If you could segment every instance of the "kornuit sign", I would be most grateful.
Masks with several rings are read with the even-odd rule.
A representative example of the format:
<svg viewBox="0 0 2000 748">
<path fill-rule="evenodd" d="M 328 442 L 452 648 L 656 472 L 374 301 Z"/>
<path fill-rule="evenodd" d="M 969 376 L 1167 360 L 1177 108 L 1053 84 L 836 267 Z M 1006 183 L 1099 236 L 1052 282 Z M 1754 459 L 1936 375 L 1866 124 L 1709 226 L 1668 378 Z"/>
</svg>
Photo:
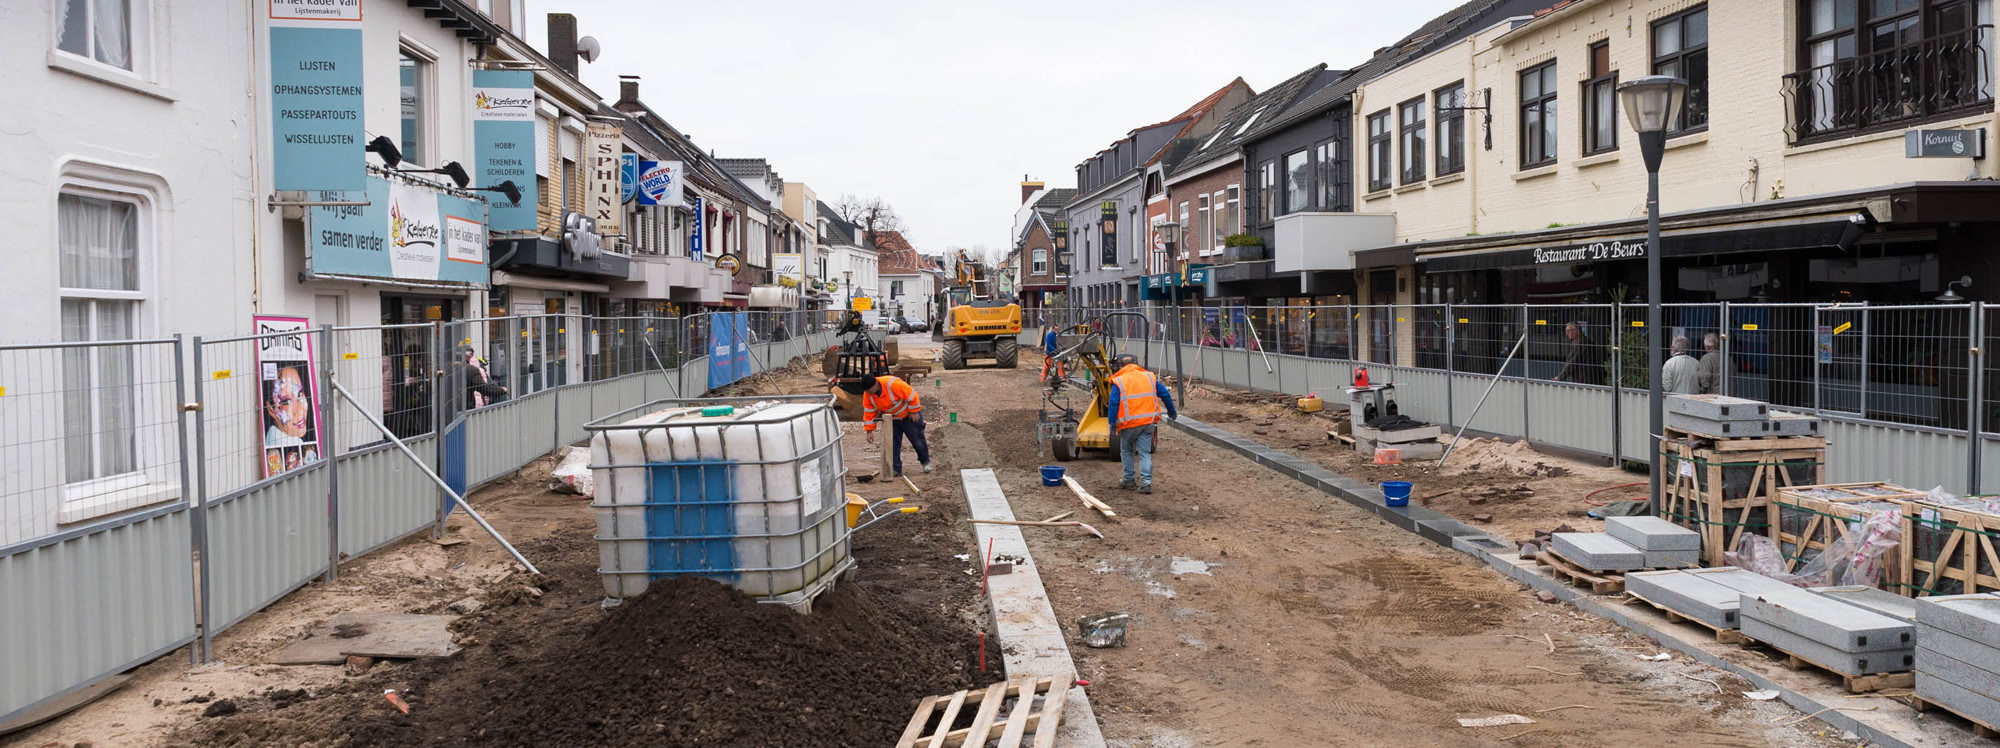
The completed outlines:
<svg viewBox="0 0 2000 748">
<path fill-rule="evenodd" d="M 1979 159 L 1984 157 L 1984 129 L 1963 129 L 1929 130 L 1920 129 L 1905 132 L 1905 149 L 1907 158 L 1970 158 Z"/>
</svg>

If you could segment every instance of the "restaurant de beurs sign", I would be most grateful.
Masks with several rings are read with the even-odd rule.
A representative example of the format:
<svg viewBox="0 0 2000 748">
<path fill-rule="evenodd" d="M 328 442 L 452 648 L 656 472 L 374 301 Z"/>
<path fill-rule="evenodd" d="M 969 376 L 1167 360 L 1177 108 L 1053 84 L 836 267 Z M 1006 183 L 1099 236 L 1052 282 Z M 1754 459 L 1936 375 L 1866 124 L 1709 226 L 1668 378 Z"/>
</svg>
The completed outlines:
<svg viewBox="0 0 2000 748">
<path fill-rule="evenodd" d="M 269 0 L 269 41 L 272 80 L 274 189 L 282 191 L 307 190 L 336 191 L 362 190 L 364 181 L 363 60 L 362 0 Z"/>
</svg>

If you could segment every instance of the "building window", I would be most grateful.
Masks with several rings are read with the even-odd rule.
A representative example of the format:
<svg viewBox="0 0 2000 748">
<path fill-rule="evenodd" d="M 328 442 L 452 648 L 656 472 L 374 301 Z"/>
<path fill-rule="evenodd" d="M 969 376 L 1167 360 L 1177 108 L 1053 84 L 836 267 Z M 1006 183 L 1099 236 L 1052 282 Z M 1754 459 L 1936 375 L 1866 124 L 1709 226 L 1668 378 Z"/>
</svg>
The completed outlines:
<svg viewBox="0 0 2000 748">
<path fill-rule="evenodd" d="M 1701 6 L 1655 22 L 1652 28 L 1653 50 L 1652 73 L 1658 75 L 1667 75 L 1683 79 L 1687 84 L 1682 111 L 1671 132 L 1684 132 L 1705 129 L 1708 121 L 1707 8 Z"/>
<path fill-rule="evenodd" d="M 1784 91 L 1793 110 L 1789 129 L 1792 140 L 1885 127 L 1989 107 L 1992 97 L 1990 2 L 1982 0 L 1804 0 L 1797 14 L 1802 25 L 1799 71 L 1785 77 Z M 1706 17 L 1701 22 L 1701 40 L 1706 40 Z"/>
<path fill-rule="evenodd" d="M 554 204 L 558 212 L 580 210 L 582 206 L 583 190 L 580 165 L 581 155 L 581 134 L 567 127 L 562 127 L 558 133 L 560 152 L 559 175 L 561 192 Z M 720 236 L 721 241 L 716 242 L 717 253 L 728 252 L 730 229 L 726 224 Z"/>
<path fill-rule="evenodd" d="M 1183 229 L 1183 235 L 1176 253 L 1179 259 L 1185 259 L 1188 255 L 1190 245 L 1195 243 L 1190 237 L 1186 236 L 1186 230 L 1190 223 L 1190 206 L 1188 202 L 1180 202 L 1178 213 L 1178 220 Z"/>
<path fill-rule="evenodd" d="M 1213 222 L 1210 196 L 1206 194 L 1198 195 L 1195 217 L 1195 223 L 1185 225 L 1183 234 L 1196 250 L 1206 250 L 1210 248 L 1207 238 L 1206 228 L 1213 226 Z M 1221 244 L 1214 244 L 1213 248 L 1220 248 Z"/>
<path fill-rule="evenodd" d="M 55 0 L 54 34 L 58 51 L 123 70 L 139 73 L 145 72 L 150 30 L 150 2 L 146 0 Z"/>
<path fill-rule="evenodd" d="M 1274 213 L 1274 204 L 1277 198 L 1276 191 L 1276 168 L 1273 162 L 1266 161 L 1260 165 L 1259 172 L 1258 216 L 1260 223 L 1267 223 L 1272 220 Z"/>
<path fill-rule="evenodd" d="M 1608 152 L 1617 149 L 1618 105 L 1616 89 L 1618 78 L 1617 72 L 1611 67 L 1608 42 L 1601 41 L 1589 46 L 1589 61 L 1591 78 L 1583 84 L 1583 151 L 1585 155 Z"/>
<path fill-rule="evenodd" d="M 1556 64 L 1552 61 L 1525 70 L 1520 75 L 1520 94 L 1521 168 L 1525 169 L 1553 163 L 1557 160 L 1557 93 Z"/>
<path fill-rule="evenodd" d="M 1239 193 L 1239 186 L 1232 185 L 1227 188 L 1227 199 L 1225 212 L 1227 220 L 1225 236 L 1242 232 Z"/>
<path fill-rule="evenodd" d="M 1398 105 L 1401 143 L 1401 183 L 1411 184 L 1423 181 L 1426 177 L 1426 135 L 1427 131 L 1423 98 L 1419 97 Z"/>
<path fill-rule="evenodd" d="M 403 48 L 399 56 L 401 140 L 400 145 L 402 160 L 419 165 L 431 164 L 426 147 L 432 128 L 430 120 L 430 84 L 433 61 L 408 48 Z"/>
<path fill-rule="evenodd" d="M 1048 272 L 1047 253 L 1046 249 L 1037 248 L 1031 251 L 1031 273 L 1035 275 L 1044 275 Z"/>
<path fill-rule="evenodd" d="M 1465 111 L 1466 101 L 1464 84 L 1460 82 L 1434 92 L 1436 126 L 1436 175 L 1441 176 L 1462 172 L 1465 167 Z"/>
<path fill-rule="evenodd" d="M 1227 198 L 1224 191 L 1218 191 L 1212 194 L 1213 209 L 1210 222 L 1211 245 L 1217 252 L 1225 247 L 1228 230 L 1227 224 L 1234 221 L 1234 217 L 1225 215 L 1232 210 L 1233 202 Z"/>
<path fill-rule="evenodd" d="M 1318 199 L 1319 209 L 1323 211 L 1335 211 L 1347 209 L 1339 145 L 1339 141 L 1327 141 L 1317 145 L 1314 150 Z"/>
<path fill-rule="evenodd" d="M 903 281 L 898 280 L 890 281 L 890 298 L 901 298 L 903 295 Z"/>
<path fill-rule="evenodd" d="M 139 278 L 139 205 L 133 202 L 65 193 L 58 198 L 58 228 L 61 331 L 63 342 L 114 341 L 136 339 L 136 316 L 141 297 Z M 132 347 L 81 347 L 62 350 L 63 407 L 65 483 L 75 485 L 133 473 L 139 470 L 134 433 L 138 398 Z"/>
<path fill-rule="evenodd" d="M 1285 184 L 1285 195 L 1284 212 L 1288 214 L 1309 209 L 1311 165 L 1308 151 L 1301 150 L 1284 156 Z"/>
<path fill-rule="evenodd" d="M 1392 186 L 1391 141 L 1388 110 L 1384 110 L 1368 117 L 1369 151 L 1369 191 L 1385 190 Z"/>
</svg>

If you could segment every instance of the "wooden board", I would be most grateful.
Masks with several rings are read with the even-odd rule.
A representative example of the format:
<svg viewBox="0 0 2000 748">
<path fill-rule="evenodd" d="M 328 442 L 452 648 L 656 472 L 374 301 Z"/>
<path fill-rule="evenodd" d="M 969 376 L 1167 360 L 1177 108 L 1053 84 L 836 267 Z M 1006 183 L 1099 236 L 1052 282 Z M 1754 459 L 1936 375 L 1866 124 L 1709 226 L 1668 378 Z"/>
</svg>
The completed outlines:
<svg viewBox="0 0 2000 748">
<path fill-rule="evenodd" d="M 449 626 L 458 616 L 373 613 L 348 611 L 337 615 L 325 624 L 312 630 L 305 638 L 286 646 L 274 655 L 271 662 L 280 665 L 342 664 L 349 655 L 392 659 L 407 659 L 451 656 L 460 648 L 452 642 Z"/>
<path fill-rule="evenodd" d="M 961 691 L 954 694 L 927 697 L 920 702 L 914 715 L 896 744 L 897 748 L 984 748 L 997 739 L 999 748 L 1022 748 L 1024 739 L 1033 737 L 1033 748 L 1050 748 L 1054 743 L 1069 685 L 1074 681 L 1068 677 L 1021 677 L 993 684 L 987 688 Z M 976 711 L 971 724 L 964 728 L 952 729 L 965 709 L 975 707 Z M 1004 703 L 1010 697 L 1016 700 L 1010 707 Z"/>
<path fill-rule="evenodd" d="M 1704 448 L 1719 452 L 1751 452 L 1773 450 L 1804 449 L 1825 449 L 1828 441 L 1822 436 L 1775 436 L 1769 437 L 1715 438 L 1668 427 L 1664 429 L 1666 441 L 1701 441 Z"/>
<path fill-rule="evenodd" d="M 1560 556 L 1551 551 L 1541 551 L 1536 554 L 1535 559 L 1540 565 L 1549 567 L 1556 575 L 1566 578 L 1579 586 L 1589 587 L 1593 594 L 1608 594 L 1624 592 L 1624 576 L 1620 574 L 1601 574 L 1589 571 L 1571 561 Z"/>
<path fill-rule="evenodd" d="M 1960 717 L 1973 725 L 1975 736 L 1984 739 L 2000 738 L 2000 730 L 1979 720 L 1959 712 L 1945 705 L 1925 699 L 1920 696 L 1911 695 L 1916 712 L 1922 713 L 1933 709 L 1946 712 Z"/>
<path fill-rule="evenodd" d="M 64 715 L 115 691 L 127 684 L 134 677 L 128 674 L 119 674 L 104 678 L 84 687 L 44 703 L 20 714 L 12 720 L 0 725 L 0 736 L 30 728 Z"/>
<path fill-rule="evenodd" d="M 1851 693 L 1859 694 L 1887 690 L 1910 689 L 1914 687 L 1914 673 L 1910 671 L 1864 675 L 1848 675 L 1788 651 L 1771 643 L 1743 637 L 1742 642 L 1746 644 L 1757 644 L 1787 656 L 1786 666 L 1793 670 L 1819 670 L 1842 680 L 1844 687 Z"/>
<path fill-rule="evenodd" d="M 1729 644 L 1742 644 L 1748 640 L 1738 630 L 1718 628 L 1704 621 L 1684 615 L 1666 606 L 1638 594 L 1626 591 L 1632 599 L 1643 602 L 1660 611 L 1673 623 L 1690 623 L 1713 632 L 1718 643 Z"/>
</svg>

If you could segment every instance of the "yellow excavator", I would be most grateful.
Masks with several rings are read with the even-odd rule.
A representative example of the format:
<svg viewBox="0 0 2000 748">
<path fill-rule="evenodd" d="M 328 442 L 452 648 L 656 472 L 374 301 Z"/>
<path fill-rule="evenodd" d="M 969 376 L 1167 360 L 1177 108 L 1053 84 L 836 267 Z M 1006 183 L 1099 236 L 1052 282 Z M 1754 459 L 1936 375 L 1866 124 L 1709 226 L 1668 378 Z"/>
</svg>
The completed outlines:
<svg viewBox="0 0 2000 748">
<path fill-rule="evenodd" d="M 1058 343 L 1060 349 L 1057 358 L 1063 363 L 1062 370 L 1073 376 L 1051 380 L 1043 393 L 1046 406 L 1039 411 L 1037 437 L 1039 442 L 1046 443 L 1056 459 L 1063 461 L 1075 459 L 1083 449 L 1102 449 L 1115 456 L 1108 412 L 1111 393 L 1111 360 L 1115 354 L 1113 339 L 1105 334 L 1115 317 L 1132 317 L 1147 325 L 1145 315 L 1135 312 L 1111 312 L 1091 323 L 1082 323 L 1064 329 Z M 1078 410 L 1070 394 L 1088 395 L 1088 401 Z M 1073 375 L 1083 374 L 1080 380 Z"/>
<path fill-rule="evenodd" d="M 1018 335 L 1023 327 L 1019 304 L 1003 302 L 995 291 L 991 277 L 984 263 L 974 260 L 962 249 L 957 251 L 957 267 L 952 287 L 941 294 L 944 312 L 939 336 L 943 343 L 941 361 L 946 370 L 964 369 L 968 356 L 993 357 L 1000 368 L 1015 368 L 1018 361 Z"/>
</svg>

